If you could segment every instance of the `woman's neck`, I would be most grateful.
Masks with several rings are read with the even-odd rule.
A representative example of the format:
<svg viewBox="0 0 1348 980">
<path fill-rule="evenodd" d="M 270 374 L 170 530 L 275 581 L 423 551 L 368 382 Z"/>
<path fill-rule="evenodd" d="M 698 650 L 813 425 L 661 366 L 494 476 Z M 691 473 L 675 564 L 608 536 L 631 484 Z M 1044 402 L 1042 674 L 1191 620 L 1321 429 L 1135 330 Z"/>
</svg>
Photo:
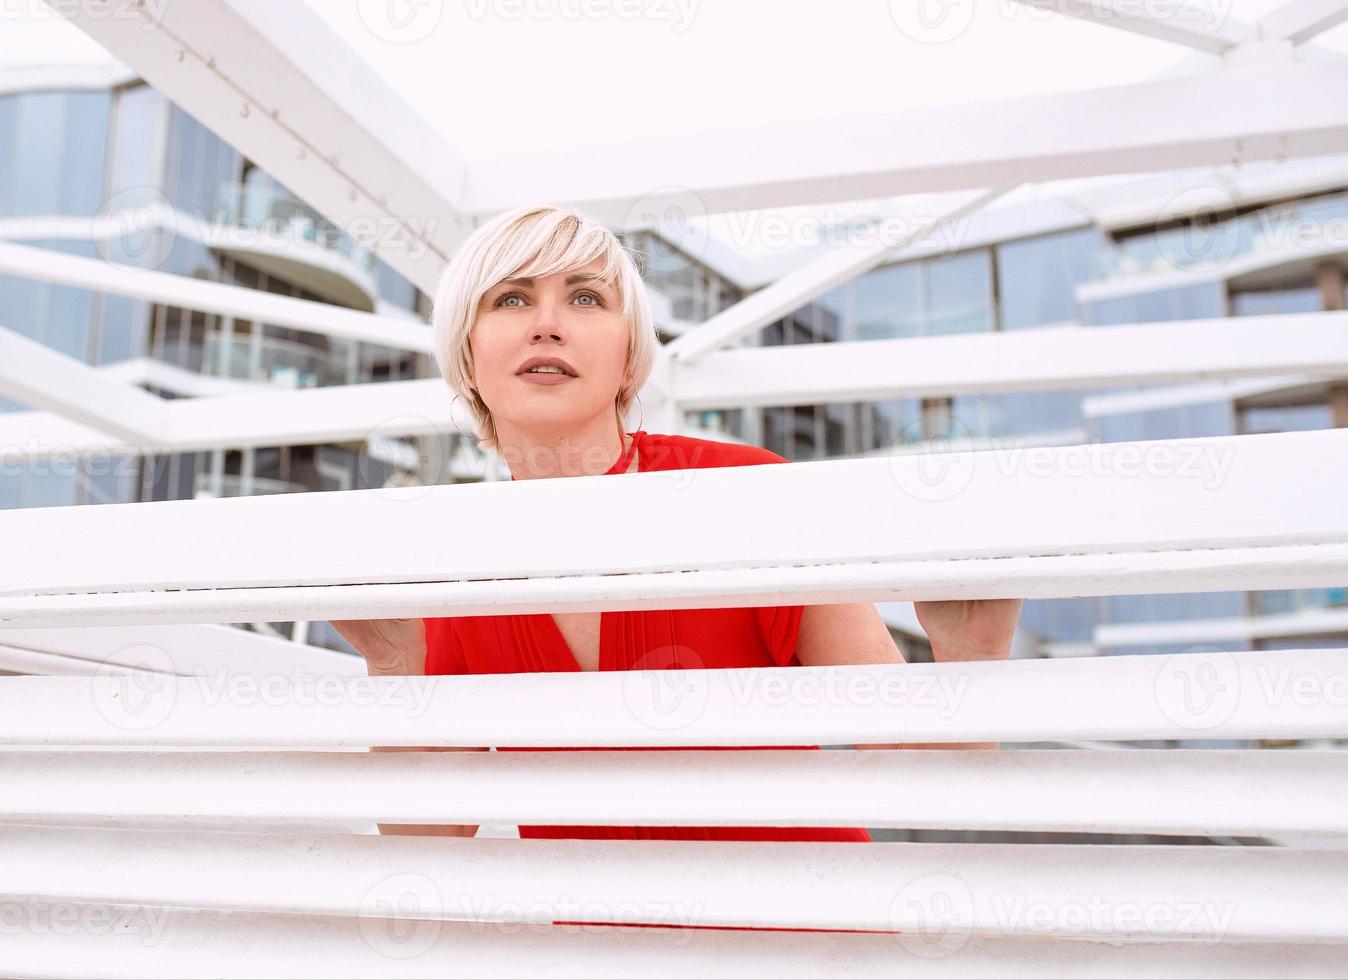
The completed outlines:
<svg viewBox="0 0 1348 980">
<path fill-rule="evenodd" d="M 616 464 L 631 444 L 632 435 L 620 436 L 616 418 L 610 414 L 607 419 L 596 420 L 595 424 L 576 430 L 555 431 L 532 428 L 527 429 L 499 422 L 497 428 L 498 450 L 515 480 L 597 475 L 604 474 Z"/>
</svg>

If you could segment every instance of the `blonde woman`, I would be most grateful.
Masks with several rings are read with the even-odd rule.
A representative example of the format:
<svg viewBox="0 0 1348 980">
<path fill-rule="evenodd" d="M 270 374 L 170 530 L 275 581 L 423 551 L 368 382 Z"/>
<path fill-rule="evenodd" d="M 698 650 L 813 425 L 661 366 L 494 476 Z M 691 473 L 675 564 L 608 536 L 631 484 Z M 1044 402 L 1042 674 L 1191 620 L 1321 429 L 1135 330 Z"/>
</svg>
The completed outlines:
<svg viewBox="0 0 1348 980">
<path fill-rule="evenodd" d="M 436 361 L 452 392 L 464 399 L 475 421 L 480 447 L 503 456 L 513 479 L 526 480 L 788 462 L 762 448 L 628 429 L 624 421 L 652 368 L 658 343 L 642 282 L 630 255 L 609 230 L 576 210 L 533 205 L 501 214 L 475 231 L 451 260 L 434 296 L 433 335 Z M 449 674 L 890 663 L 904 661 L 873 603 L 854 604 L 456 617 L 333 623 L 366 659 L 370 674 Z M 918 614 L 938 660 L 1006 658 L 1021 600 L 917 602 Z M 863 828 L 520 826 L 520 837 L 722 840 L 871 840 Z M 477 827 L 446 825 L 381 825 L 382 832 L 473 836 Z"/>
</svg>

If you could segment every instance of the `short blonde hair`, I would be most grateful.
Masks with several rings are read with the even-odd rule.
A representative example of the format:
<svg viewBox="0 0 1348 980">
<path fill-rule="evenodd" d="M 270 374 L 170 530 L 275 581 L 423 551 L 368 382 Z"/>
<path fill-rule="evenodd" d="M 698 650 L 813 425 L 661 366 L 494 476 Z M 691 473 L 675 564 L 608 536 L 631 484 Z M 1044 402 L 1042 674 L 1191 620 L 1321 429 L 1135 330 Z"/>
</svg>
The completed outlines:
<svg viewBox="0 0 1348 980">
<path fill-rule="evenodd" d="M 498 450 L 497 432 L 490 412 L 477 391 L 468 386 L 473 366 L 469 338 L 480 301 L 487 291 L 507 278 L 526 277 L 541 278 L 603 260 L 602 278 L 618 292 L 622 314 L 629 327 L 625 372 L 633 382 L 619 391 L 614 402 L 620 432 L 627 432 L 624 419 L 638 392 L 650 375 L 659 343 L 643 283 L 631 254 L 608 228 L 575 209 L 541 205 L 525 206 L 497 215 L 470 235 L 449 262 L 438 283 L 432 309 L 432 345 L 439 370 L 451 389 L 464 398 L 475 420 L 480 449 Z"/>
</svg>

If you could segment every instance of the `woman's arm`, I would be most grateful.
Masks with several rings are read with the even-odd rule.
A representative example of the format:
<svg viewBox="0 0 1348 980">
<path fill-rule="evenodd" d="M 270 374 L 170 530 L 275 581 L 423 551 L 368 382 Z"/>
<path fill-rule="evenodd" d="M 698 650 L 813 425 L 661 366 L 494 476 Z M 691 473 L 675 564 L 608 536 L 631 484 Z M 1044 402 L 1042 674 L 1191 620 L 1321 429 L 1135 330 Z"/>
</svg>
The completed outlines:
<svg viewBox="0 0 1348 980">
<path fill-rule="evenodd" d="M 330 621 L 331 625 L 351 644 L 364 659 L 370 676 L 421 676 L 425 674 L 426 648 L 424 621 L 420 618 Z M 477 834 L 478 825 L 434 824 L 398 824 L 378 823 L 379 833 L 383 835 L 452 836 L 473 837 Z M 488 751 L 486 747 L 398 746 L 371 746 L 371 752 L 414 751 Z"/>
<path fill-rule="evenodd" d="M 874 603 L 807 605 L 803 611 L 796 656 L 803 666 L 831 666 L 906 662 Z M 1021 600 L 978 600 L 966 602 L 917 602 L 918 616 L 932 644 L 934 659 L 938 662 L 983 659 L 1004 659 L 1008 657 Z M 998 742 L 969 743 L 869 743 L 856 748 L 998 749 Z"/>
</svg>

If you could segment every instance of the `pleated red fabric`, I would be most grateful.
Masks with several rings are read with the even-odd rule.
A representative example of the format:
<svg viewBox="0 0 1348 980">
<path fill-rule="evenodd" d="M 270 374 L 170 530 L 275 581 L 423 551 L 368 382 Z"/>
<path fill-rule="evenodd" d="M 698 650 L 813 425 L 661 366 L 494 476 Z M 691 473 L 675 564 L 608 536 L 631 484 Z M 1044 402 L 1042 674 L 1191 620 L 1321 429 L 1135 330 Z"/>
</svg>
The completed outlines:
<svg viewBox="0 0 1348 980">
<path fill-rule="evenodd" d="M 601 612 L 599 671 L 791 666 L 800 664 L 795 655 L 803 605 L 762 607 Z M 551 614 L 425 618 L 427 647 L 426 674 L 485 674 L 581 670 L 579 665 Z M 865 828 L 636 826 L 519 826 L 521 838 L 788 841 L 871 841 Z M 761 448 L 637 430 L 628 451 L 606 473 L 623 476 L 633 451 L 637 454 L 639 472 L 789 462 L 781 456 Z M 704 750 L 735 751 L 742 747 L 708 746 Z M 815 746 L 762 746 L 766 748 L 819 749 Z M 500 750 L 523 751 L 525 746 Z"/>
</svg>

